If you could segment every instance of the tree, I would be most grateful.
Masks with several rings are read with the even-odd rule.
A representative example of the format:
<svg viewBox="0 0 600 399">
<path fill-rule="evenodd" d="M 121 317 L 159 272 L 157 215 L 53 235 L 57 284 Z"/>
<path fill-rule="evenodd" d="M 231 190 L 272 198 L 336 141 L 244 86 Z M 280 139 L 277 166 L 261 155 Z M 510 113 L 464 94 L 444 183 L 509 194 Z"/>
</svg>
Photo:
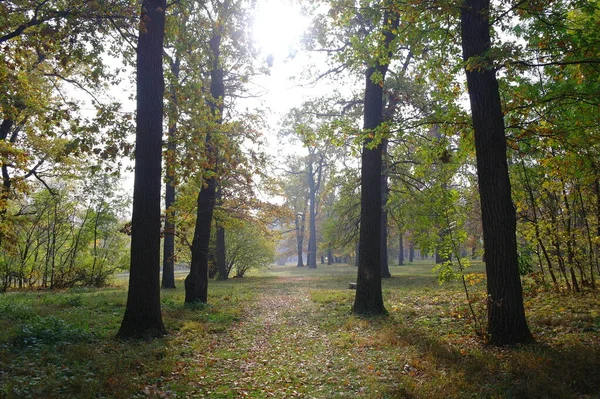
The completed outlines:
<svg viewBox="0 0 600 399">
<path fill-rule="evenodd" d="M 214 131 L 208 131 L 206 135 L 206 154 L 208 166 L 205 170 L 202 186 L 198 194 L 196 224 L 192 246 L 190 273 L 185 280 L 185 303 L 207 302 L 208 276 L 208 254 L 213 214 L 216 203 L 216 195 L 218 182 L 216 173 L 218 153 L 217 141 L 215 137 L 222 122 L 223 108 L 225 93 L 223 62 L 220 57 L 221 51 L 221 43 L 226 16 L 220 15 L 209 42 L 210 46 L 210 97 L 209 102 L 211 113 L 214 119 L 210 125 Z M 229 2 L 225 2 L 221 11 L 225 14 L 230 12 L 227 7 Z"/>
<path fill-rule="evenodd" d="M 176 49 L 175 57 L 164 57 L 169 60 L 170 74 L 171 79 L 169 85 L 168 131 L 167 146 L 164 157 L 165 161 L 165 219 L 163 249 L 163 271 L 161 287 L 164 289 L 176 288 L 175 283 L 174 269 L 175 257 L 175 224 L 174 205 L 176 193 L 176 184 L 175 169 L 177 145 L 178 117 L 179 114 L 178 87 L 180 76 L 180 56 Z"/>
<path fill-rule="evenodd" d="M 354 257 L 357 255 L 355 251 L 359 236 L 359 225 L 360 219 L 359 170 L 355 168 L 346 167 L 328 183 L 335 187 L 335 193 L 330 195 L 334 200 L 329 210 L 328 208 L 329 217 L 324 224 L 324 237 L 329 246 L 350 257 Z"/>
<path fill-rule="evenodd" d="M 516 216 L 511 197 L 511 192 L 507 161 L 504 120 L 496 73 L 490 58 L 491 43 L 490 32 L 490 7 L 489 0 L 467 0 L 462 3 L 461 14 L 461 37 L 475 137 L 476 157 L 484 240 L 487 279 L 488 301 L 488 326 L 489 342 L 498 345 L 528 343 L 533 340 L 526 321 L 523 304 L 521 283 L 519 275 L 516 241 Z"/>
<path fill-rule="evenodd" d="M 297 267 L 304 267 L 303 257 L 306 222 L 306 215 L 308 206 L 309 192 L 307 181 L 304 175 L 304 168 L 302 164 L 302 158 L 298 157 L 287 157 L 286 173 L 278 179 L 277 184 L 279 187 L 280 195 L 284 197 L 285 203 L 285 207 L 289 209 L 293 223 L 293 227 L 286 230 L 293 233 L 290 239 L 286 245 L 290 250 L 285 251 L 284 255 L 290 255 L 294 254 L 297 258 Z M 290 248 L 294 248 L 293 252 Z"/>
<path fill-rule="evenodd" d="M 364 119 L 364 130 L 367 137 L 364 142 L 361 160 L 361 206 L 357 288 L 353 309 L 354 314 L 378 315 L 386 313 L 381 290 L 381 215 L 382 193 L 381 187 L 382 179 L 382 146 L 380 129 L 383 121 L 383 84 L 389 65 L 389 61 L 391 54 L 391 45 L 400 20 L 393 9 L 386 8 L 382 16 L 383 25 L 382 32 L 384 39 L 382 45 L 383 57 L 372 60 L 365 74 Z M 390 7 L 390 3 L 383 5 Z M 376 135 L 380 137 L 375 140 Z"/>
<path fill-rule="evenodd" d="M 303 103 L 300 107 L 290 110 L 285 121 L 285 126 L 280 135 L 289 139 L 293 142 L 299 141 L 309 154 L 301 158 L 302 166 L 296 170 L 287 171 L 288 173 L 299 174 L 306 178 L 307 189 L 309 233 L 307 252 L 307 267 L 312 268 L 317 268 L 317 219 L 319 211 L 319 196 L 326 171 L 329 165 L 329 160 L 335 152 L 328 137 L 322 132 L 328 130 L 329 119 L 328 115 L 321 107 L 327 106 L 321 101 L 312 101 Z"/>
<path fill-rule="evenodd" d="M 4 232 L 3 223 L 10 215 L 5 211 L 8 202 L 24 195 L 30 182 L 35 179 L 45 183 L 50 171 L 60 166 L 66 166 L 78 156 L 85 155 L 92 161 L 116 158 L 117 153 L 127 152 L 131 146 L 125 143 L 124 137 L 129 130 L 127 120 L 130 116 L 119 113 L 119 103 L 106 104 L 98 93 L 105 84 L 118 81 L 119 72 L 105 63 L 107 53 L 114 55 L 108 43 L 120 43 L 117 32 L 131 25 L 130 0 L 112 2 L 75 0 L 66 2 L 50 1 L 1 2 L 0 42 L 2 46 L 0 57 L 0 128 L 2 184 L 0 188 L 0 243 Z M 81 111 L 89 102 L 97 111 L 95 118 L 85 117 Z M 76 92 L 80 97 L 75 100 L 71 92 Z"/>
<path fill-rule="evenodd" d="M 162 59 L 166 4 L 166 0 L 145 0 L 142 5 L 137 51 L 137 101 L 135 171 L 134 180 L 133 208 L 131 228 L 131 259 L 129 287 L 125 314 L 117 336 L 123 338 L 160 337 L 166 333 L 162 318 L 160 303 L 160 243 L 161 215 L 160 200 L 161 177 L 162 131 L 164 85 Z"/>
</svg>

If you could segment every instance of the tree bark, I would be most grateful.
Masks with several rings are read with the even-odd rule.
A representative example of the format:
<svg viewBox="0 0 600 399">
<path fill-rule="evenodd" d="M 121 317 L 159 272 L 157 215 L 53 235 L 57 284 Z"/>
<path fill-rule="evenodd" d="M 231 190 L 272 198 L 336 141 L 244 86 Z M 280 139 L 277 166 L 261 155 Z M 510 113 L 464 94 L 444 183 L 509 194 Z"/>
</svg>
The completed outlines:
<svg viewBox="0 0 600 399">
<path fill-rule="evenodd" d="M 170 89 L 170 97 L 171 109 L 169 113 L 169 125 L 167 143 L 167 151 L 165 159 L 166 174 L 165 191 L 165 221 L 163 247 L 163 271 L 161 288 L 166 289 L 175 289 L 174 263 L 175 239 L 175 226 L 174 222 L 175 216 L 172 206 L 175 201 L 175 189 L 174 182 L 175 164 L 176 143 L 175 136 L 177 132 L 178 110 L 177 94 L 173 83 Z M 180 65 L 179 58 L 177 58 L 171 65 L 171 69 L 175 82 L 179 80 Z"/>
<path fill-rule="evenodd" d="M 217 278 L 220 280 L 224 280 L 228 279 L 228 272 L 226 262 L 226 244 L 225 229 L 222 224 L 221 220 L 216 220 L 216 260 Z M 220 184 L 217 191 L 217 203 L 221 206 L 223 202 L 222 199 L 222 189 Z"/>
<path fill-rule="evenodd" d="M 185 303 L 207 302 L 208 282 L 209 247 L 211 231 L 211 227 L 216 194 L 216 180 L 210 177 L 203 186 L 200 191 L 197 198 L 197 207 L 196 222 L 191 251 L 192 257 L 190 265 L 190 272 L 185 280 Z"/>
<path fill-rule="evenodd" d="M 466 73 L 475 137 L 477 168 L 486 261 L 488 301 L 488 327 L 489 343 L 497 345 L 502 345 L 533 342 L 533 338 L 527 325 L 522 298 L 522 290 L 518 267 L 516 239 L 516 214 L 512 201 L 506 153 L 505 129 L 497 79 L 492 64 L 485 67 L 467 68 Z M 475 57 L 485 57 L 491 46 L 489 14 L 489 0 L 465 0 L 461 9 L 461 32 L 463 55 L 465 61 Z"/>
<path fill-rule="evenodd" d="M 307 173 L 309 190 L 309 238 L 307 252 L 307 266 L 310 268 L 317 268 L 317 263 L 316 259 L 317 253 L 316 228 L 316 218 L 317 214 L 316 207 L 316 194 L 320 187 L 322 168 L 322 159 L 319 160 L 316 171 L 315 169 L 314 154 L 311 151 Z"/>
<path fill-rule="evenodd" d="M 141 22 L 137 50 L 137 90 L 136 143 L 131 245 L 131 256 L 129 286 L 126 310 L 117 336 L 123 338 L 159 337 L 167 333 L 162 320 L 160 301 L 160 250 L 161 206 L 160 201 L 163 105 L 164 87 L 162 61 L 166 0 L 151 1 L 147 0 L 142 3 Z"/>
<path fill-rule="evenodd" d="M 303 245 L 304 233 L 305 217 L 302 213 L 302 221 L 300 224 L 300 217 L 297 213 L 295 216 L 296 242 L 297 244 L 297 267 L 304 267 L 303 260 Z"/>
<path fill-rule="evenodd" d="M 386 207 L 389 191 L 388 187 L 387 168 L 385 164 L 385 158 L 387 154 L 387 141 L 385 138 L 382 142 L 382 173 L 380 178 L 381 180 L 381 224 L 380 228 L 381 234 L 380 248 L 381 274 L 382 278 L 391 278 L 388 261 L 388 254 L 387 241 L 388 231 L 387 224 L 388 220 L 387 207 Z"/>
<path fill-rule="evenodd" d="M 217 181 L 214 173 L 205 173 L 206 178 L 199 192 L 197 202 L 197 216 L 194 236 L 192 244 L 190 272 L 185 281 L 185 303 L 207 302 L 209 247 L 213 215 L 216 199 Z M 219 126 L 222 122 L 223 100 L 225 93 L 223 77 L 224 73 L 220 63 L 220 53 L 221 35 L 216 33 L 211 37 L 210 44 L 212 60 L 211 71 L 211 82 L 210 89 L 212 98 L 210 104 L 215 126 Z M 208 133 L 206 137 L 207 153 L 209 168 L 216 168 L 218 150 L 212 138 L 213 134 Z"/>
<path fill-rule="evenodd" d="M 361 204 L 358 261 L 358 268 L 357 287 L 353 309 L 354 313 L 364 315 L 377 315 L 386 313 L 383 301 L 381 285 L 381 192 L 382 148 L 381 143 L 374 148 L 368 148 L 372 140 L 368 139 L 363 146 L 361 174 Z M 379 68 L 369 67 L 366 73 L 366 81 L 364 111 L 364 130 L 377 128 L 382 120 L 383 92 L 382 87 L 372 81 L 373 74 L 377 72 Z"/>
<path fill-rule="evenodd" d="M 373 138 L 366 138 L 363 144 L 361 159 L 361 200 L 357 287 L 353 309 L 353 313 L 360 315 L 382 315 L 387 313 L 383 301 L 381 282 L 381 215 L 382 193 L 381 186 L 382 164 L 382 143 L 373 147 Z M 373 77 L 378 75 L 383 83 L 389 64 L 377 60 L 373 66 L 367 68 L 365 76 L 364 121 L 363 127 L 366 132 L 373 132 L 383 123 L 383 84 L 374 81 Z M 399 23 L 398 17 L 388 8 L 383 14 L 383 24 L 384 48 L 390 57 L 392 55 L 389 49 Z"/>
<path fill-rule="evenodd" d="M 404 249 L 403 236 L 402 232 L 399 232 L 399 257 L 398 255 L 399 266 L 405 265 L 404 264 Z"/>
</svg>

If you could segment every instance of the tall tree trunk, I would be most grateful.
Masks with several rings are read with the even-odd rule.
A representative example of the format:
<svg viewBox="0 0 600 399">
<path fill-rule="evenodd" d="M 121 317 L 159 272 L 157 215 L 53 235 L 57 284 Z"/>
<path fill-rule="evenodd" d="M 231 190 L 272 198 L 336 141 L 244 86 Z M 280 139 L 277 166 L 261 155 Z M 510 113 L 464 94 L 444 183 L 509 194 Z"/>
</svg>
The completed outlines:
<svg viewBox="0 0 600 399">
<path fill-rule="evenodd" d="M 381 192 L 382 148 L 381 144 L 369 149 L 372 139 L 367 139 L 362 149 L 361 186 L 361 205 L 357 287 L 353 310 L 357 314 L 385 314 L 381 286 Z M 366 81 L 364 111 L 364 130 L 377 129 L 382 119 L 383 91 L 381 86 L 372 80 L 373 74 L 385 72 L 386 68 L 369 67 L 366 73 Z"/>
<path fill-rule="evenodd" d="M 389 269 L 388 258 L 387 238 L 388 236 L 388 215 L 386 206 L 389 192 L 388 183 L 387 168 L 385 163 L 385 159 L 387 154 L 387 141 L 385 138 L 382 142 L 382 173 L 380 177 L 381 181 L 381 221 L 380 232 L 381 236 L 380 247 L 381 276 L 384 278 L 390 278 L 391 274 Z"/>
<path fill-rule="evenodd" d="M 382 143 L 373 147 L 372 138 L 366 138 L 363 145 L 361 160 L 361 201 L 357 287 L 353 309 L 353 313 L 361 315 L 381 315 L 387 313 L 383 303 L 381 283 L 381 215 L 382 193 L 381 186 L 382 164 Z M 383 83 L 389 64 L 376 60 L 375 65 L 367 68 L 365 75 L 364 121 L 363 129 L 367 132 L 372 132 L 379 128 L 383 121 L 383 85 L 373 79 L 376 75 Z M 399 23 L 398 16 L 390 9 L 386 9 L 383 16 L 383 25 L 384 49 L 391 58 L 390 44 L 395 37 L 395 32 Z"/>
<path fill-rule="evenodd" d="M 317 268 L 317 263 L 316 259 L 317 253 L 316 228 L 316 218 L 317 214 L 316 207 L 316 194 L 319 189 L 321 177 L 322 165 L 322 159 L 319 163 L 317 170 L 314 170 L 314 159 L 310 159 L 307 176 L 308 176 L 309 196 L 309 239 L 307 251 L 307 266 L 310 268 Z M 315 154 L 311 154 L 308 156 L 312 157 Z"/>
<path fill-rule="evenodd" d="M 197 216 L 194 236 L 192 244 L 190 272 L 185 281 L 185 303 L 207 302 L 209 247 L 214 207 L 216 202 L 217 181 L 214 173 L 209 173 L 199 192 L 197 202 Z M 223 101 L 225 93 L 223 77 L 224 73 L 220 63 L 220 54 L 221 34 L 215 33 L 210 40 L 210 46 L 212 55 L 211 76 L 211 83 L 210 88 L 212 98 L 210 104 L 214 125 L 219 126 L 222 122 Z M 216 167 L 218 154 L 218 150 L 212 139 L 210 132 L 206 138 L 208 163 L 214 170 Z"/>
<path fill-rule="evenodd" d="M 413 263 L 414 261 L 415 248 L 414 241 L 413 243 L 411 239 L 411 241 L 409 244 L 409 263 Z"/>
<path fill-rule="evenodd" d="M 467 69 L 466 74 L 474 128 L 478 179 L 481 207 L 486 263 L 488 301 L 488 331 L 490 343 L 500 345 L 532 342 L 533 338 L 528 327 L 523 306 L 522 289 L 518 267 L 516 237 L 516 214 L 512 201 L 506 153 L 505 129 L 497 79 L 492 64 L 484 68 Z M 461 32 L 463 55 L 465 61 L 475 57 L 486 57 L 491 45 L 489 14 L 489 0 L 464 0 L 461 10 Z"/>
<path fill-rule="evenodd" d="M 178 126 L 178 99 L 176 89 L 176 84 L 179 80 L 180 68 L 180 60 L 178 56 L 171 64 L 171 71 L 174 81 L 170 87 L 170 100 L 169 125 L 167 141 L 167 149 L 165 159 L 166 176 L 165 183 L 165 221 L 163 247 L 163 272 L 161 285 L 163 289 L 172 289 L 176 288 L 174 271 L 175 253 L 175 215 L 172 207 L 175 200 L 176 195 L 174 182 L 176 145 L 176 137 Z"/>
<path fill-rule="evenodd" d="M 327 265 L 332 265 L 334 263 L 333 258 L 332 248 L 328 248 L 327 255 Z"/>
<path fill-rule="evenodd" d="M 131 256 L 129 286 L 126 310 L 117 336 L 123 338 L 159 337 L 167 333 L 162 320 L 160 301 L 160 250 L 161 206 L 160 201 L 163 105 L 164 89 L 162 62 L 166 0 L 146 0 L 142 2 L 141 20 L 137 49 L 137 100 L 135 165 L 131 241 Z"/>
</svg>

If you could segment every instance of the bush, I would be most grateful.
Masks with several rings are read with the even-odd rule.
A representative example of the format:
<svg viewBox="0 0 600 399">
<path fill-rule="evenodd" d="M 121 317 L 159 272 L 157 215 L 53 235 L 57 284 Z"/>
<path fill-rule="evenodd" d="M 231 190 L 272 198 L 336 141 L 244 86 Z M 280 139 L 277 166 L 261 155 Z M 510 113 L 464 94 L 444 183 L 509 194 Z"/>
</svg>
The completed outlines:
<svg viewBox="0 0 600 399">
<path fill-rule="evenodd" d="M 265 268 L 272 264 L 275 257 L 275 247 L 272 239 L 270 239 L 264 231 L 249 222 L 244 222 L 240 225 L 232 228 L 226 231 L 226 261 L 229 273 L 234 272 L 236 277 L 243 277 L 248 270 Z"/>
</svg>

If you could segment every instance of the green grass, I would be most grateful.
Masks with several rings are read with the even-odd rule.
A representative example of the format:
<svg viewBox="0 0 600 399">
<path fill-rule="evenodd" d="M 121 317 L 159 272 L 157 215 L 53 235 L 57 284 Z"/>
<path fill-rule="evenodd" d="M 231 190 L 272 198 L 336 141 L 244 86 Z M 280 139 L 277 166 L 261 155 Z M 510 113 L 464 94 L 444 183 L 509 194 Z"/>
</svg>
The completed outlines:
<svg viewBox="0 0 600 399">
<path fill-rule="evenodd" d="M 209 305 L 184 307 L 183 281 L 178 281 L 178 289 L 162 291 L 163 318 L 170 334 L 154 341 L 125 342 L 114 339 L 124 312 L 126 293 L 122 283 L 106 289 L 12 292 L 0 296 L 0 398 L 314 398 L 600 398 L 600 300 L 595 292 L 567 296 L 548 292 L 526 283 L 525 303 L 530 326 L 538 342 L 534 345 L 514 348 L 487 347 L 475 334 L 459 282 L 439 285 L 430 264 L 419 262 L 404 267 L 391 266 L 393 277 L 382 282 L 388 317 L 361 319 L 349 314 L 355 293 L 347 287 L 356 277 L 356 267 L 344 265 L 320 266 L 315 270 L 285 266 L 255 273 L 243 278 L 209 284 Z M 485 281 L 474 279 L 470 290 L 484 299 Z M 474 302 L 477 315 L 485 318 L 482 300 Z M 482 265 L 474 265 L 470 272 L 482 273 Z"/>
</svg>

